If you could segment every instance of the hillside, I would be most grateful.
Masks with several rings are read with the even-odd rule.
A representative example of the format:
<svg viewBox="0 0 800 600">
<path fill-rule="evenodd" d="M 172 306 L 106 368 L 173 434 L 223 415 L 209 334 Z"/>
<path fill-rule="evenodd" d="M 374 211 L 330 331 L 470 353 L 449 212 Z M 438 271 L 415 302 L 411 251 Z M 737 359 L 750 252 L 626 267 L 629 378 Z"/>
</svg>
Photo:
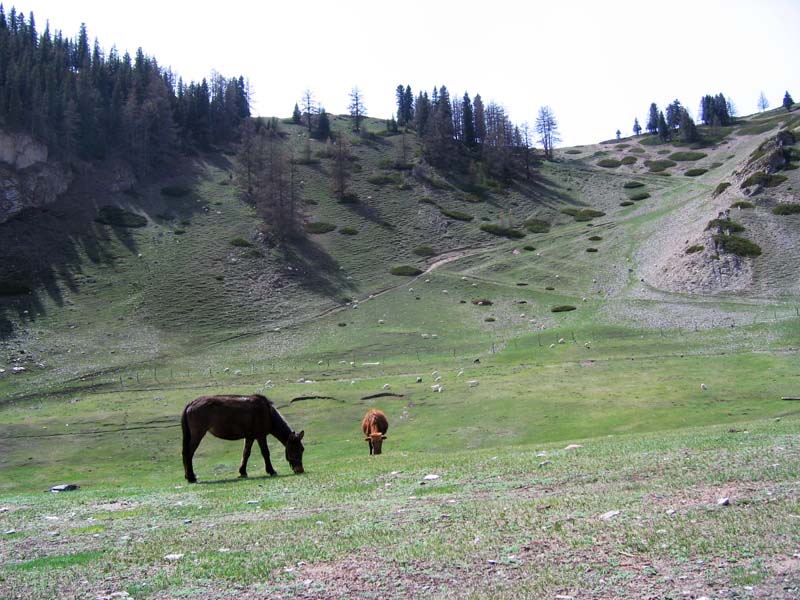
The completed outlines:
<svg viewBox="0 0 800 600">
<path fill-rule="evenodd" d="M 281 122 L 282 142 L 306 160 L 296 161 L 305 221 L 320 230 L 286 246 L 274 245 L 268 224 L 238 192 L 233 148 L 182 157 L 167 177 L 138 177 L 116 159 L 80 164 L 67 192 L 41 209 L 27 210 L 0 225 L 0 421 L 0 531 L 0 579 L 15 597 L 158 597 L 382 597 L 389 584 L 399 597 L 636 597 L 793 598 L 800 590 L 796 553 L 800 414 L 796 398 L 800 325 L 797 303 L 800 214 L 773 214 L 774 206 L 800 204 L 793 145 L 777 145 L 779 131 L 797 132 L 796 112 L 771 111 L 708 134 L 702 148 L 655 143 L 649 135 L 556 151 L 556 160 L 537 163 L 534 176 L 505 183 L 429 167 L 416 135 L 386 135 L 383 121 L 366 120 L 366 135 L 353 134 L 349 117 L 332 118 L 333 131 L 349 138 L 353 155 L 349 202 L 339 202 L 330 188 L 330 147 L 307 137 L 304 127 Z M 249 480 L 235 480 L 242 446 L 206 436 L 194 460 L 200 484 L 183 483 L 178 418 L 185 403 L 201 394 L 267 393 L 293 428 L 305 430 L 305 476 L 290 476 L 280 444 L 269 438 L 278 478 L 264 478 L 260 456 L 251 456 Z M 391 424 L 381 457 L 369 457 L 358 425 L 367 408 L 385 411 Z M 740 236 L 759 244 L 760 256 L 739 258 L 712 237 L 735 226 L 710 222 L 729 209 Z M 41 494 L 59 482 L 81 485 L 75 493 Z M 525 235 L 509 238 L 482 230 L 481 225 L 499 226 Z M 393 266 L 417 266 L 420 275 L 392 275 Z M 745 181 L 761 170 L 777 177 Z"/>
</svg>

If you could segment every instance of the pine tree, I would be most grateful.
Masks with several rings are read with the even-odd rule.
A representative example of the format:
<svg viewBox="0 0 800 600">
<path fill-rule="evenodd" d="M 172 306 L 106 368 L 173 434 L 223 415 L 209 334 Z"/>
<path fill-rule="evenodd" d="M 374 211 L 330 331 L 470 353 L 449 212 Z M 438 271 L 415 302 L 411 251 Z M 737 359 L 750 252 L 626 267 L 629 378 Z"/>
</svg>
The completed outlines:
<svg viewBox="0 0 800 600">
<path fill-rule="evenodd" d="M 300 111 L 299 107 L 297 103 L 295 103 L 292 115 L 292 122 L 295 124 L 301 124 L 302 120 L 302 115 Z"/>
<path fill-rule="evenodd" d="M 465 92 L 462 102 L 462 120 L 463 136 L 462 140 L 465 146 L 470 149 L 474 149 L 477 145 L 474 116 L 472 103 L 468 94 Z"/>
<path fill-rule="evenodd" d="M 679 126 L 682 142 L 691 143 L 697 142 L 699 138 L 696 126 L 693 120 L 684 108 L 681 113 Z"/>
<path fill-rule="evenodd" d="M 330 121 L 327 113 L 323 107 L 321 107 L 317 121 L 316 127 L 312 134 L 313 137 L 320 140 L 328 140 L 331 136 L 331 132 Z"/>
<path fill-rule="evenodd" d="M 476 146 L 479 146 L 483 144 L 486 138 L 486 123 L 484 106 L 480 94 L 476 94 L 473 102 Z"/>
<path fill-rule="evenodd" d="M 396 89 L 397 117 L 397 123 L 401 126 L 405 126 L 406 122 L 405 99 L 405 89 L 402 84 L 399 84 Z"/>
<path fill-rule="evenodd" d="M 558 126 L 552 109 L 548 106 L 542 106 L 539 110 L 536 122 L 536 130 L 539 135 L 539 140 L 543 147 L 546 160 L 552 160 L 553 156 L 554 145 L 561 139 L 558 136 Z"/>
<path fill-rule="evenodd" d="M 791 111 L 793 106 L 794 102 L 791 96 L 787 90 L 783 99 L 782 105 L 787 111 Z"/>
<path fill-rule="evenodd" d="M 634 135 L 638 136 L 642 133 L 642 128 L 640 124 L 639 125 L 638 117 L 634 119 L 633 131 Z"/>
<path fill-rule="evenodd" d="M 616 139 L 618 139 L 618 141 L 621 137 L 621 132 L 618 128 L 616 131 Z"/>
<path fill-rule="evenodd" d="M 667 125 L 671 130 L 678 128 L 682 112 L 684 110 L 679 100 L 676 99 L 666 107 L 666 121 Z"/>
<path fill-rule="evenodd" d="M 654 134 L 658 132 L 659 120 L 659 111 L 657 106 L 655 103 L 651 103 L 649 110 L 649 115 L 646 127 L 646 129 L 649 133 Z"/>
<path fill-rule="evenodd" d="M 407 85 L 405 89 L 403 105 L 404 115 L 404 120 L 406 125 L 411 124 L 414 119 L 414 99 L 410 85 Z"/>
<path fill-rule="evenodd" d="M 367 113 L 363 101 L 363 95 L 357 86 L 352 89 L 350 95 L 350 102 L 349 109 L 353 124 L 353 128 L 355 132 L 360 132 L 360 125 Z"/>
<path fill-rule="evenodd" d="M 662 142 L 665 142 L 671 139 L 671 130 L 668 125 L 664 116 L 663 112 L 659 112 L 657 129 L 658 135 Z"/>
</svg>

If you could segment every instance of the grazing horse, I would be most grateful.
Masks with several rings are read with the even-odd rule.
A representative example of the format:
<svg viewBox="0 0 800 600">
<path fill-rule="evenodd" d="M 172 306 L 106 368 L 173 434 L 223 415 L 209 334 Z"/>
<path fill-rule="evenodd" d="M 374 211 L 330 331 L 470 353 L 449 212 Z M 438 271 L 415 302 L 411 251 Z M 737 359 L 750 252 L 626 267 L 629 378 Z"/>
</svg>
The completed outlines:
<svg viewBox="0 0 800 600">
<path fill-rule="evenodd" d="M 245 439 L 244 448 L 239 473 L 240 477 L 247 477 L 246 468 L 253 442 L 257 441 L 265 462 L 266 472 L 271 476 L 277 475 L 271 463 L 266 437 L 270 433 L 285 445 L 286 451 L 285 455 L 293 470 L 297 474 L 303 473 L 302 457 L 304 448 L 301 442 L 305 431 L 295 433 L 275 408 L 272 402 L 264 396 L 256 394 L 251 396 L 228 395 L 202 396 L 188 403 L 183 411 L 181 422 L 183 434 L 183 461 L 186 479 L 191 483 L 196 483 L 197 479 L 192 466 L 192 458 L 204 435 L 209 431 L 216 437 L 227 440 Z"/>
<path fill-rule="evenodd" d="M 388 419 L 382 411 L 375 409 L 370 409 L 367 413 L 362 421 L 362 430 L 367 437 L 365 439 L 369 444 L 370 455 L 381 455 L 382 441 L 387 439 L 386 433 L 388 429 Z"/>
</svg>

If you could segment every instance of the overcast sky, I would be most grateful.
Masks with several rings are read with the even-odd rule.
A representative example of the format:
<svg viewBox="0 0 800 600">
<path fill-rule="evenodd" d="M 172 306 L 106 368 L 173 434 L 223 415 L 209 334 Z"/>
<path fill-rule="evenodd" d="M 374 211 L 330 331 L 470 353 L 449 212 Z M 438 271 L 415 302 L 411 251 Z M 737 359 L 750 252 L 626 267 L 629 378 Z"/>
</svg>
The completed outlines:
<svg viewBox="0 0 800 600">
<path fill-rule="evenodd" d="M 141 0 L 129 3 L 83 0 L 4 0 L 6 14 L 12 5 L 27 15 L 33 10 L 40 33 L 46 23 L 74 39 L 81 22 L 106 51 L 114 44 L 120 52 L 142 50 L 187 80 L 200 80 L 215 70 L 227 77 L 243 75 L 250 80 L 254 114 L 286 117 L 308 88 L 330 113 L 346 113 L 351 88 L 361 88 L 369 116 L 388 118 L 395 110 L 394 91 L 398 84 L 410 84 L 414 93 L 445 84 L 452 96 L 480 93 L 485 103 L 493 100 L 503 105 L 514 123 L 534 122 L 539 106 L 549 105 L 557 117 L 564 145 L 588 144 L 611 138 L 618 128 L 628 136 L 636 116 L 644 126 L 651 101 L 663 108 L 677 97 L 696 118 L 701 95 L 721 92 L 730 98 L 741 115 L 756 112 L 759 93 L 764 91 L 772 107 L 779 105 L 787 89 L 800 102 L 800 0 L 675 0 L 657 3 L 646 0 L 553 0 L 546 2 L 518 0 L 471 1 L 411 0 L 199 1 Z"/>
</svg>

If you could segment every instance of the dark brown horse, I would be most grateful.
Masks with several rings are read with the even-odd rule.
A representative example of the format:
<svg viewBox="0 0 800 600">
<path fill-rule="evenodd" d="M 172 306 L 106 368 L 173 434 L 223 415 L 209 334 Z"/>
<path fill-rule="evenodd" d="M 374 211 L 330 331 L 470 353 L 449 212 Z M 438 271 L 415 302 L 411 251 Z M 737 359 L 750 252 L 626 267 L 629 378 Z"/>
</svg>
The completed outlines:
<svg viewBox="0 0 800 600">
<path fill-rule="evenodd" d="M 266 472 L 271 476 L 277 475 L 271 463 L 266 437 L 269 433 L 275 436 L 286 448 L 285 457 L 296 474 L 303 473 L 302 457 L 304 448 L 301 442 L 305 431 L 295 433 L 278 412 L 271 401 L 262 395 L 239 396 L 235 395 L 200 396 L 186 405 L 181 420 L 183 435 L 183 460 L 186 478 L 191 484 L 197 481 L 192 464 L 192 458 L 204 435 L 209 431 L 216 437 L 227 440 L 245 439 L 245 443 L 239 473 L 240 477 L 247 477 L 246 468 L 253 442 L 257 441 L 265 462 Z"/>
<path fill-rule="evenodd" d="M 365 435 L 365 439 L 369 444 L 370 455 L 377 455 L 381 454 L 382 448 L 382 441 L 387 439 L 386 433 L 388 430 L 388 420 L 383 412 L 377 409 L 370 409 L 367 413 L 362 421 L 362 429 Z"/>
</svg>

